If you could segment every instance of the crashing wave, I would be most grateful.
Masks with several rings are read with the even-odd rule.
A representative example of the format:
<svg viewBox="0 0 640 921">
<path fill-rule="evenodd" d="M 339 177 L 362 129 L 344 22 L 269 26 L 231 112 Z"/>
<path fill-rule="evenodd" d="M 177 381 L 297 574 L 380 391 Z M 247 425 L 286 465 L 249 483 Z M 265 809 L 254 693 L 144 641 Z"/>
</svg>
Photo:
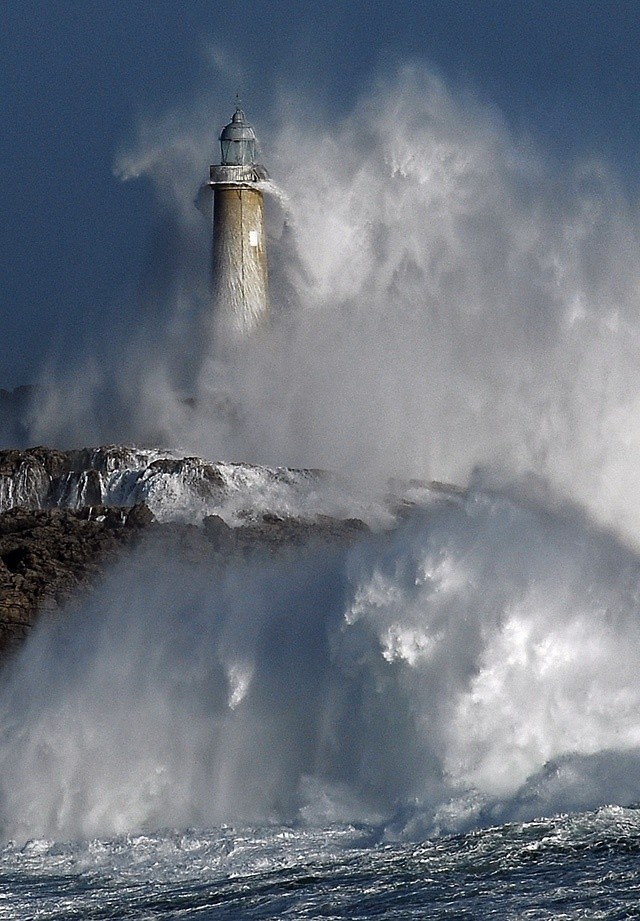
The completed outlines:
<svg viewBox="0 0 640 921">
<path fill-rule="evenodd" d="M 0 513 L 17 506 L 38 509 L 59 507 L 76 509 L 99 505 L 129 507 L 144 502 L 159 521 L 188 521 L 199 525 L 206 516 L 215 514 L 232 526 L 269 514 L 310 519 L 325 515 L 340 519 L 357 517 L 372 525 L 385 526 L 394 520 L 394 505 L 413 502 L 439 490 L 437 484 L 393 484 L 394 499 L 358 494 L 338 477 L 323 471 L 234 463 L 211 462 L 195 456 L 182 456 L 177 452 L 131 446 L 111 445 L 65 452 L 39 447 L 21 451 L 13 450 L 0 453 Z"/>
</svg>

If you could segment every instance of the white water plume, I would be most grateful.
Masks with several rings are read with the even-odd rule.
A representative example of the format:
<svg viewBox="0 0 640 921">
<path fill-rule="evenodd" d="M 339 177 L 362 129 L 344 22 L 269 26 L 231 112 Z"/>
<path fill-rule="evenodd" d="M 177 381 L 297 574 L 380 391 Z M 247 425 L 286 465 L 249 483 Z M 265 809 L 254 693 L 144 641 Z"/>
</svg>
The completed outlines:
<svg viewBox="0 0 640 921">
<path fill-rule="evenodd" d="M 322 467 L 368 481 L 395 475 L 448 480 L 494 483 L 495 492 L 475 488 L 466 501 L 434 505 L 399 528 L 348 552 L 315 553 L 294 563 L 238 560 L 227 569 L 202 570 L 148 550 L 112 575 L 87 608 L 62 621 L 42 623 L 7 675 L 1 694 L 0 798 L 5 835 L 88 835 L 173 824 L 350 818 L 385 822 L 389 834 L 422 834 L 607 802 L 636 802 L 640 783 L 638 557 L 593 520 L 636 544 L 640 531 L 638 267 L 640 254 L 638 215 L 600 161 L 558 163 L 511 130 L 493 108 L 416 66 L 380 84 L 332 123 L 306 118 L 302 100 L 284 100 L 263 137 L 266 165 L 288 197 L 288 215 L 276 210 L 270 251 L 275 319 L 269 334 L 248 341 L 227 365 L 210 360 L 197 280 L 182 266 L 179 315 L 192 317 L 194 403 L 175 385 L 163 348 L 127 354 L 109 384 L 102 368 L 88 389 L 81 373 L 68 401 L 62 381 L 39 406 L 32 440 L 62 442 L 89 430 L 109 441 L 115 424 L 135 437 L 164 441 L 213 459 Z M 183 210 L 185 190 L 198 188 L 214 146 L 186 117 L 149 127 L 127 158 L 130 172 L 152 177 L 188 240 L 197 227 Z M 515 481 L 530 500 L 511 499 L 498 486 Z M 180 178 L 166 171 L 165 147 Z"/>
<path fill-rule="evenodd" d="M 122 175 L 151 177 L 166 211 L 172 210 L 185 241 L 198 239 L 199 260 L 181 266 L 176 307 L 181 333 L 145 357 L 141 345 L 117 367 L 105 414 L 100 387 L 71 403 L 41 400 L 31 440 L 62 443 L 99 427 L 99 441 L 111 440 L 118 412 L 130 438 L 155 438 L 211 458 L 331 468 L 362 477 L 395 474 L 464 482 L 479 463 L 518 478 L 533 473 L 635 539 L 640 521 L 640 425 L 639 227 L 637 209 L 625 198 L 607 164 L 590 159 L 561 163 L 545 156 L 532 137 L 516 136 L 494 108 L 417 65 L 384 80 L 329 122 L 293 92 L 272 113 L 250 113 L 261 135 L 264 161 L 286 196 L 286 213 L 274 205 L 269 255 L 275 320 L 270 334 L 248 341 L 227 366 L 208 359 L 211 321 L 205 303 L 207 225 L 190 203 L 216 151 L 215 129 L 201 108 L 146 123 L 118 168 Z M 180 361 L 189 368 L 198 406 L 184 403 L 184 387 L 171 382 Z"/>
<path fill-rule="evenodd" d="M 90 836 L 164 827 L 273 821 L 320 822 L 343 820 L 383 823 L 390 834 L 421 835 L 611 802 L 637 802 L 640 785 L 640 684 L 636 664 L 640 651 L 640 561 L 633 553 L 571 511 L 561 515 L 508 496 L 477 491 L 465 498 L 433 499 L 396 530 L 365 539 L 350 549 L 329 547 L 282 558 L 256 557 L 201 565 L 180 555 L 177 545 L 152 543 L 115 569 L 92 599 L 65 617 L 44 620 L 4 675 L 0 695 L 0 811 L 3 836 L 13 838 Z"/>
</svg>

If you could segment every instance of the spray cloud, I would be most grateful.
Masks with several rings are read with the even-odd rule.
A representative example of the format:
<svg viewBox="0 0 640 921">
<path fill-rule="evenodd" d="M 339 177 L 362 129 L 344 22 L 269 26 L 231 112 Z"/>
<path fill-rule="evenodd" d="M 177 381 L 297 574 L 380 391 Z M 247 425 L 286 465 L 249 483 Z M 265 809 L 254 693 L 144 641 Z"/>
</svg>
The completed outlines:
<svg viewBox="0 0 640 921">
<path fill-rule="evenodd" d="M 201 111 L 144 125 L 133 149 L 119 159 L 120 174 L 151 176 L 184 241 L 197 239 L 198 259 L 179 264 L 172 336 L 143 351 L 140 344 L 119 362 L 109 394 L 110 411 L 96 422 L 105 384 L 82 388 L 86 396 L 63 414 L 44 404 L 32 426 L 32 440 L 61 442 L 84 429 L 102 437 L 159 438 L 209 457 L 330 468 L 371 477 L 398 474 L 465 482 L 475 467 L 491 467 L 517 478 L 531 473 L 632 537 L 640 520 L 637 407 L 640 393 L 637 265 L 640 254 L 639 219 L 603 162 L 587 161 L 560 164 L 547 159 L 528 137 L 515 137 L 496 111 L 469 93 L 453 90 L 427 69 L 414 65 L 379 83 L 349 111 L 329 124 L 306 117 L 304 100 L 283 97 L 267 131 L 261 131 L 265 162 L 287 196 L 285 204 L 272 199 L 271 300 L 279 317 L 269 335 L 248 342 L 227 366 L 209 358 L 206 282 L 207 225 L 190 203 L 212 156 L 212 137 Z M 183 405 L 185 379 L 198 397 L 198 410 Z M 233 412 L 219 412 L 231 400 Z M 176 374 L 181 361 L 189 373 Z"/>
<path fill-rule="evenodd" d="M 364 821 L 384 824 L 390 834 L 421 835 L 612 802 L 635 802 L 640 779 L 639 682 L 635 665 L 640 649 L 637 615 L 640 564 L 636 555 L 578 517 L 559 516 L 501 495 L 473 492 L 465 499 L 435 500 L 393 533 L 369 537 L 350 548 L 302 549 L 287 557 L 239 558 L 225 565 L 184 555 L 177 544 L 150 542 L 112 571 L 90 601 L 64 617 L 43 621 L 3 677 L 0 693 L 0 816 L 3 837 L 90 837 L 138 830 L 226 823 Z"/>
<path fill-rule="evenodd" d="M 140 574 L 157 568 L 153 555 L 132 576 L 119 571 L 78 627 L 43 625 L 2 690 L 5 730 L 12 741 L 3 751 L 5 834 L 90 834 L 153 825 L 284 818 L 387 817 L 398 809 L 397 826 L 419 832 L 637 798 L 637 612 L 638 560 L 631 551 L 578 515 L 474 488 L 465 503 L 440 506 L 353 553 L 286 565 L 244 565 L 215 577 L 178 567 L 158 582 Z M 640 397 L 638 293 L 639 219 L 603 162 L 558 163 L 511 130 L 491 107 L 416 65 L 379 84 L 336 121 L 308 120 L 301 100 L 283 98 L 263 139 L 266 165 L 287 195 L 272 211 L 272 300 L 281 311 L 269 334 L 249 340 L 229 364 L 212 361 L 207 345 L 188 357 L 196 405 L 185 405 L 162 347 L 130 372 L 124 359 L 108 388 L 99 374 L 94 388 L 78 388 L 73 413 L 46 404 L 33 424 L 33 440 L 58 442 L 85 430 L 107 439 L 117 425 L 134 439 L 155 436 L 208 457 L 331 468 L 370 482 L 393 475 L 488 483 L 510 479 L 566 497 L 629 541 L 637 542 L 640 523 L 637 407 Z M 122 172 L 151 176 L 184 241 L 197 236 L 198 212 L 184 209 L 211 158 L 211 139 L 185 119 L 150 125 L 121 162 Z M 185 261 L 175 308 L 179 329 L 203 333 L 177 340 L 207 342 L 207 302 Z M 126 753 L 128 785 L 124 785 L 114 752 Z M 149 732 L 142 737 L 130 727 L 132 708 Z M 174 151 L 174 168 L 167 172 L 164 151 Z M 109 411 L 99 415 L 107 390 Z M 37 765 L 49 765 L 46 783 Z"/>
</svg>

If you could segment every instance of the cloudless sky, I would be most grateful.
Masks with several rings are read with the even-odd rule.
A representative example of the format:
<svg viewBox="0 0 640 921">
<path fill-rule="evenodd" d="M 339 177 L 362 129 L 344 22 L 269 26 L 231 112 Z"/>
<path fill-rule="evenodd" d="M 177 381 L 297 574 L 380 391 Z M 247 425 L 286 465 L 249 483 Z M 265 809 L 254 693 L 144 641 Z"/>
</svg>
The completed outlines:
<svg viewBox="0 0 640 921">
<path fill-rule="evenodd" d="M 0 202 L 0 274 L 1 279 L 0 388 L 31 382 L 52 347 L 80 341 L 87 327 L 107 337 L 136 320 L 136 294 L 154 220 L 154 202 L 146 183 L 122 183 L 113 173 L 116 155 L 133 135 L 139 120 L 187 104 L 195 90 L 200 93 L 212 71 L 211 48 L 218 48 L 228 60 L 245 62 L 244 72 L 259 76 L 259 86 L 241 88 L 253 121 L 259 123 L 258 107 L 276 86 L 300 87 L 326 111 L 348 110 L 370 81 L 406 61 L 421 59 L 440 70 L 447 79 L 476 88 L 483 98 L 495 104 L 515 130 L 527 132 L 559 158 L 586 152 L 605 157 L 619 173 L 630 198 L 637 201 L 640 182 L 640 2 L 633 0 L 348 0 L 258 0 L 221 3 L 216 0 L 0 0 Z M 220 125 L 212 126 L 212 149 Z"/>
</svg>

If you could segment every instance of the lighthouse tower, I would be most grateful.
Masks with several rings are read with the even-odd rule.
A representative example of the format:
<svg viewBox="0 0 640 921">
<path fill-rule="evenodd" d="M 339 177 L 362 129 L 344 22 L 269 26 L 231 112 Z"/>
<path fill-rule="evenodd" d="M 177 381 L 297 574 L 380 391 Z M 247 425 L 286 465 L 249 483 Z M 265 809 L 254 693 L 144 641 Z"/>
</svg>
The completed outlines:
<svg viewBox="0 0 640 921">
<path fill-rule="evenodd" d="M 238 105 L 230 123 L 223 128 L 220 136 L 221 163 L 210 167 L 210 179 L 206 185 L 213 191 L 212 248 L 212 288 L 217 338 L 222 345 L 231 345 L 240 341 L 266 320 L 268 312 L 268 284 L 263 192 L 261 184 L 269 178 L 266 170 L 255 162 L 256 152 L 256 134 Z"/>
</svg>

